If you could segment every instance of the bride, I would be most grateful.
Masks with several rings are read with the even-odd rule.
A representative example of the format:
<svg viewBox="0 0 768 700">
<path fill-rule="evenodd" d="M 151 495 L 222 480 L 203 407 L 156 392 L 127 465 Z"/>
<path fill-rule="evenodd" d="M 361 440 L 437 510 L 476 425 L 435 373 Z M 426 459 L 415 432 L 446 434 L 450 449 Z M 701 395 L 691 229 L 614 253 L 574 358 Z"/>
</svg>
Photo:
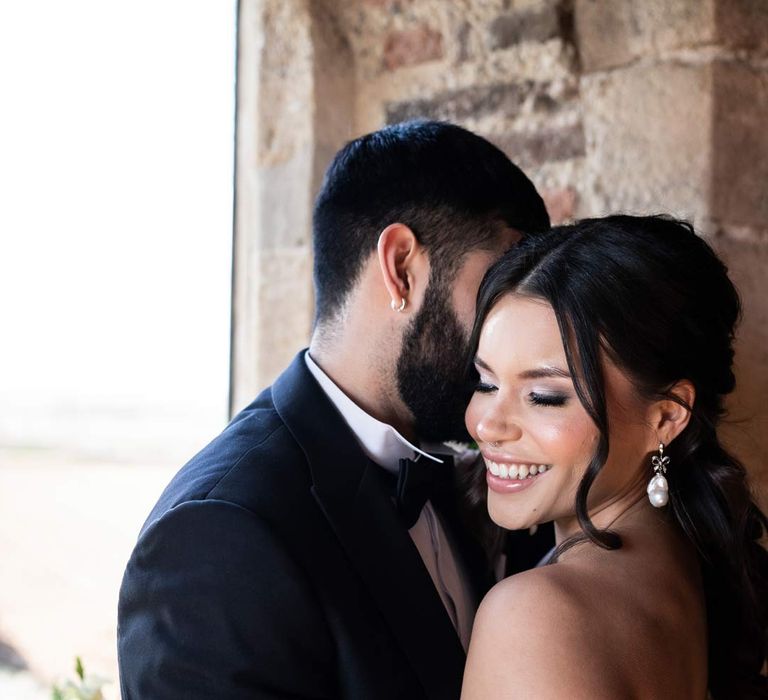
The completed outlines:
<svg viewBox="0 0 768 700">
<path fill-rule="evenodd" d="M 479 381 L 466 414 L 467 425 L 483 455 L 485 468 L 472 473 L 469 494 L 501 528 L 519 530 L 554 520 L 558 544 L 545 565 L 501 581 L 484 599 L 475 621 L 462 692 L 463 700 L 505 698 L 702 698 L 728 699 L 768 697 L 765 670 L 768 617 L 768 556 L 758 543 L 768 523 L 751 498 L 743 467 L 721 446 L 716 431 L 725 396 L 734 389 L 732 333 L 740 312 L 739 299 L 722 263 L 688 224 L 661 217 L 615 216 L 582 222 L 527 239 L 489 270 L 481 288 L 472 348 Z"/>
</svg>

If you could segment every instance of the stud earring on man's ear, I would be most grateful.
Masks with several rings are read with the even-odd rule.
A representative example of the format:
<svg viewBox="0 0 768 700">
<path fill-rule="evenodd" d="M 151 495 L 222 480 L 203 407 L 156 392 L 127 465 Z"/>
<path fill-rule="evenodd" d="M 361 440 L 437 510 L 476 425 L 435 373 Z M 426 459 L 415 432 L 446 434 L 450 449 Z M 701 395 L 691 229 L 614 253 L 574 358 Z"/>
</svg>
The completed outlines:
<svg viewBox="0 0 768 700">
<path fill-rule="evenodd" d="M 390 305 L 392 310 L 394 311 L 401 312 L 405 309 L 406 305 L 406 300 L 404 297 L 401 299 L 401 303 L 398 308 L 394 299 L 391 300 L 391 304 Z"/>
</svg>

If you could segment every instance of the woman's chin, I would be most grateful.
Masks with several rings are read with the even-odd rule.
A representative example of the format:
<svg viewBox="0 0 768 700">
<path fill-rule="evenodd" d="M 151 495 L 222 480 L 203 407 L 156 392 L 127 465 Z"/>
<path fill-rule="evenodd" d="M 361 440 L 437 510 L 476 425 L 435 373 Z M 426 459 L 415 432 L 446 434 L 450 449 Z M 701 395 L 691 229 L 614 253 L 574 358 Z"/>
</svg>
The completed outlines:
<svg viewBox="0 0 768 700">
<path fill-rule="evenodd" d="M 526 530 L 545 521 L 529 512 L 515 512 L 508 507 L 500 506 L 493 503 L 493 497 L 489 493 L 488 506 L 488 512 L 491 519 L 498 526 L 508 530 Z"/>
</svg>

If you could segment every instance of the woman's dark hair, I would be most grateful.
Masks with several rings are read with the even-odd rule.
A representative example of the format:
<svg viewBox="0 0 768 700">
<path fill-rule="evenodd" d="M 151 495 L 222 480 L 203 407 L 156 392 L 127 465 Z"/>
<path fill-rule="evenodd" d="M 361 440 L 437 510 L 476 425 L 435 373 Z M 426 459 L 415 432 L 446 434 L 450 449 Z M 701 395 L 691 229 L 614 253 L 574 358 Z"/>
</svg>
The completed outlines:
<svg viewBox="0 0 768 700">
<path fill-rule="evenodd" d="M 388 126 L 349 142 L 335 156 L 326 173 L 315 203 L 313 215 L 314 279 L 316 298 L 316 324 L 332 320 L 356 282 L 365 262 L 375 250 L 381 231 L 392 223 L 403 223 L 411 228 L 419 241 L 429 252 L 433 266 L 448 268 L 440 272 L 449 280 L 466 252 L 495 246 L 503 227 L 512 227 L 524 233 L 544 232 L 550 227 L 546 206 L 528 177 L 498 148 L 485 139 L 459 126 L 444 122 L 417 120 Z"/>
<path fill-rule="evenodd" d="M 667 449 L 672 465 L 667 474 L 670 492 L 669 513 L 696 548 L 701 562 L 708 617 L 710 693 L 715 700 L 766 697 L 768 685 L 763 673 L 768 649 L 768 554 L 759 542 L 768 530 L 768 520 L 752 500 L 744 467 L 721 445 L 715 428 L 724 414 L 724 397 L 734 390 L 735 380 L 732 369 L 734 329 L 740 315 L 740 300 L 723 263 L 689 224 L 666 217 L 610 216 L 556 228 L 543 235 L 527 238 L 489 269 L 478 293 L 477 316 L 471 342 L 472 356 L 476 351 L 483 322 L 498 300 L 511 293 L 543 299 L 551 305 L 556 315 L 570 371 L 578 397 L 599 430 L 599 443 L 577 490 L 575 509 L 584 535 L 561 544 L 552 560 L 577 542 L 588 540 L 609 550 L 621 547 L 621 538 L 614 531 L 597 529 L 587 513 L 587 496 L 609 453 L 609 426 L 601 358 L 603 353 L 628 375 L 639 392 L 650 399 L 665 398 L 684 404 L 669 391 L 680 380 L 690 380 L 697 392 L 688 425 Z M 468 493 L 474 507 L 485 507 L 485 484 L 483 471 L 474 470 Z"/>
</svg>

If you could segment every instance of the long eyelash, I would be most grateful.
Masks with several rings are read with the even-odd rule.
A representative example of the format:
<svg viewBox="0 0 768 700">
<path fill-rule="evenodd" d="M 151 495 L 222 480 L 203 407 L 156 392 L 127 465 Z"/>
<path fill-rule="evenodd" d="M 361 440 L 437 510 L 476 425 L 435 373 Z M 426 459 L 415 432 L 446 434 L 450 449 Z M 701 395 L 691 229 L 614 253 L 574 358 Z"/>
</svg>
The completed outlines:
<svg viewBox="0 0 768 700">
<path fill-rule="evenodd" d="M 534 405 L 540 406 L 559 407 L 565 405 L 568 399 L 567 396 L 560 394 L 539 394 L 532 391 L 529 395 L 529 401 Z"/>
<path fill-rule="evenodd" d="M 479 393 L 490 393 L 498 389 L 495 386 L 481 382 L 478 382 L 475 386 L 475 391 Z"/>
</svg>

